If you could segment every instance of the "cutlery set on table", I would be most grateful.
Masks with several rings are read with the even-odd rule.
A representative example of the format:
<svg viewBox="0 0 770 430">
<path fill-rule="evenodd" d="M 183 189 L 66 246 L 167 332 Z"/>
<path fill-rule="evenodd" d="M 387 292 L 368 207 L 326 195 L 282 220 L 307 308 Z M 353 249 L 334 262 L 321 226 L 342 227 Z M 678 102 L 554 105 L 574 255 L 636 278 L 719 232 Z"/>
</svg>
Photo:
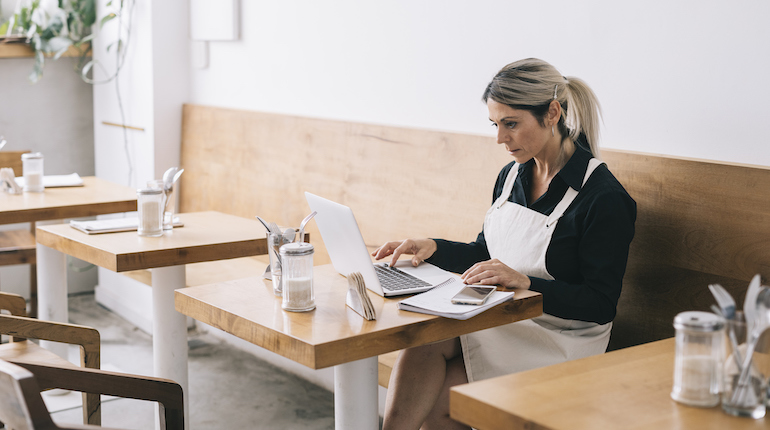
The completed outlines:
<svg viewBox="0 0 770 430">
<path fill-rule="evenodd" d="M 717 303 L 711 307 L 712 311 L 724 319 L 731 353 L 727 358 L 724 368 L 724 385 L 722 395 L 722 409 L 731 414 L 759 418 L 765 415 L 768 385 L 768 369 L 759 367 L 754 359 L 759 344 L 764 349 L 760 354 L 766 356 L 770 355 L 770 341 L 766 339 L 760 343 L 762 336 L 770 326 L 770 287 L 761 285 L 760 275 L 756 275 L 749 284 L 743 305 L 743 312 L 737 309 L 736 301 L 725 288 L 716 283 L 708 286 Z"/>
</svg>

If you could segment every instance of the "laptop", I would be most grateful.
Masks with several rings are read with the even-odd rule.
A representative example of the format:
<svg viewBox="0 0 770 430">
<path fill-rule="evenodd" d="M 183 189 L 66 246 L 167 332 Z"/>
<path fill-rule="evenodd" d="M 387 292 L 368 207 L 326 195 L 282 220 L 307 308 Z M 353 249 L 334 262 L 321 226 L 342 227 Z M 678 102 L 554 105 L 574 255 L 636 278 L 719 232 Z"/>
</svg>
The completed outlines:
<svg viewBox="0 0 770 430">
<path fill-rule="evenodd" d="M 314 218 L 335 270 L 345 277 L 354 272 L 360 272 L 368 289 L 381 296 L 388 297 L 425 292 L 458 276 L 423 261 L 418 267 L 413 267 L 410 258 L 401 258 L 393 268 L 386 263 L 373 264 L 351 208 L 305 191 L 305 196 L 312 211 L 318 212 Z"/>
</svg>

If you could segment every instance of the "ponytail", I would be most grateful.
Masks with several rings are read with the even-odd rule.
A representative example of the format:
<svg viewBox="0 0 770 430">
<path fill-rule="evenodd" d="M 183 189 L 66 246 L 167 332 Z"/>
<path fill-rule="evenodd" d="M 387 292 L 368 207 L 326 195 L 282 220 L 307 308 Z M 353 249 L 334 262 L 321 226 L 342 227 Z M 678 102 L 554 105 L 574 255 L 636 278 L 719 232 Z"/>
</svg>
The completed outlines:
<svg viewBox="0 0 770 430">
<path fill-rule="evenodd" d="M 569 76 L 566 80 L 566 103 L 562 103 L 563 111 L 563 118 L 570 137 L 573 141 L 577 142 L 581 133 L 584 134 L 589 146 L 589 150 L 595 157 L 599 158 L 599 125 L 601 114 L 601 107 L 595 94 L 587 84 L 581 79 Z"/>
</svg>

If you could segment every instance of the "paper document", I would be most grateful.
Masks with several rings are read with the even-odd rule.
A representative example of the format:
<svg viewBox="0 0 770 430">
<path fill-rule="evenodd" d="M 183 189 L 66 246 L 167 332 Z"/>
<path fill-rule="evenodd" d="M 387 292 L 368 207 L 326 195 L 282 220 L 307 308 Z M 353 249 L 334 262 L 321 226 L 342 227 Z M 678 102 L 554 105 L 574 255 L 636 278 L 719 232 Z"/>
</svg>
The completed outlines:
<svg viewBox="0 0 770 430">
<path fill-rule="evenodd" d="M 415 312 L 440 316 L 453 319 L 464 320 L 468 319 L 486 310 L 512 298 L 515 292 L 506 292 L 494 291 L 483 305 L 465 305 L 453 304 L 450 299 L 466 286 L 459 277 L 454 277 L 433 289 L 406 299 L 398 303 L 399 309 Z"/>
<path fill-rule="evenodd" d="M 65 175 L 47 175 L 43 176 L 43 186 L 46 188 L 67 187 L 82 186 L 84 185 L 82 178 L 76 173 Z M 21 187 L 23 187 L 25 183 L 24 176 L 15 178 L 16 183 Z"/>
<path fill-rule="evenodd" d="M 90 234 L 110 233 L 114 232 L 137 231 L 139 222 L 137 217 L 129 217 L 127 218 L 117 218 L 100 220 L 82 221 L 70 220 L 70 226 L 85 233 Z M 179 217 L 174 217 L 172 225 L 175 227 L 182 227 L 184 224 L 180 221 Z"/>
</svg>

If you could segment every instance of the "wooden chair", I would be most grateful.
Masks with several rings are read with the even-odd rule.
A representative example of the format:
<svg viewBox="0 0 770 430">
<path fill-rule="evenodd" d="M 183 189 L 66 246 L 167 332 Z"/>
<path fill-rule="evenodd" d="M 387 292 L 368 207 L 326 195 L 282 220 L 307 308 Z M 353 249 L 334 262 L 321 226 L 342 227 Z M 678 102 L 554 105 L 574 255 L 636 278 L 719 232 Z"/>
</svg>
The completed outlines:
<svg viewBox="0 0 770 430">
<path fill-rule="evenodd" d="M 29 340 L 28 338 L 79 345 L 81 350 L 81 367 L 96 369 L 100 369 L 100 336 L 98 330 L 88 327 L 63 323 L 44 321 L 26 317 L 26 304 L 24 298 L 15 294 L 0 292 L 0 310 L 8 310 L 12 315 L 0 315 L 0 335 L 6 335 L 11 336 L 11 342 L 0 345 L 0 359 L 11 361 L 19 360 L 79 369 L 75 365 Z M 92 393 L 83 393 L 84 417 L 84 423 L 96 425 L 101 424 L 100 395 Z"/>
<path fill-rule="evenodd" d="M 66 430 L 107 429 L 103 427 L 88 425 L 76 425 L 58 426 L 53 422 L 40 394 L 41 389 L 56 388 L 97 393 L 114 396 L 159 402 L 160 406 L 160 423 L 162 429 L 173 430 L 184 430 L 183 395 L 181 386 L 173 381 L 156 378 L 102 371 L 103 370 L 19 362 L 12 363 L 0 359 L 0 418 L 8 428 L 15 430 Z"/>
<path fill-rule="evenodd" d="M 31 305 L 30 316 L 36 316 L 37 308 L 36 258 L 35 223 L 32 222 L 29 229 L 4 230 L 0 231 L 0 266 L 11 265 L 26 264 L 30 264 L 30 291 Z M 0 167 L 9 167 L 13 169 L 16 176 L 22 176 L 23 172 L 22 167 L 21 155 L 31 151 L 0 151 Z"/>
</svg>

